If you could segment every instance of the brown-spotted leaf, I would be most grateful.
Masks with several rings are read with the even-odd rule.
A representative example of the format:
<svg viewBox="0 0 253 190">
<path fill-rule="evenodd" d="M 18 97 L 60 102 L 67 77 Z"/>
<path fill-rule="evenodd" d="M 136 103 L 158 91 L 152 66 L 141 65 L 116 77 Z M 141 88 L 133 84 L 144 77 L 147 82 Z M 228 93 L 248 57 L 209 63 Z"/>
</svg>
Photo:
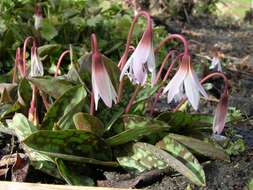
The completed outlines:
<svg viewBox="0 0 253 190">
<path fill-rule="evenodd" d="M 231 161 L 229 157 L 223 149 L 217 145 L 213 144 L 214 143 L 204 141 L 194 138 L 181 135 L 173 134 L 172 133 L 168 136 L 173 139 L 174 139 L 182 144 L 198 153 L 203 155 L 214 159 L 218 159 L 227 161 Z"/>
<path fill-rule="evenodd" d="M 111 150 L 107 143 L 92 133 L 80 130 L 67 130 L 53 131 L 41 130 L 31 135 L 22 142 L 29 147 L 48 155 L 57 157 L 57 154 L 62 155 L 60 154 L 67 155 L 71 155 L 88 158 L 91 158 L 99 160 L 111 160 L 112 154 Z"/>
<path fill-rule="evenodd" d="M 80 112 L 81 107 L 79 106 L 86 96 L 86 92 L 82 85 L 78 85 L 74 87 L 69 89 L 60 97 L 53 103 L 47 113 L 46 113 L 41 125 L 43 129 L 52 129 L 53 127 L 56 123 L 61 126 L 58 127 L 65 129 L 70 128 L 70 126 L 69 122 L 72 122 L 74 126 L 74 124 L 72 118 L 75 113 Z"/>
<path fill-rule="evenodd" d="M 103 124 L 98 118 L 87 113 L 84 113 L 80 112 L 76 114 L 75 114 L 73 118 L 74 122 L 75 125 L 77 129 L 86 131 L 91 132 L 99 136 L 102 136 L 105 130 Z"/>
<path fill-rule="evenodd" d="M 205 185 L 205 175 L 204 171 L 202 167 L 192 153 L 182 145 L 173 139 L 168 136 L 165 136 L 162 140 L 157 143 L 156 146 L 162 149 L 167 151 L 172 157 L 170 160 L 169 158 L 167 163 L 168 163 L 170 167 L 171 167 L 185 176 L 189 179 L 194 183 L 201 186 Z"/>
<path fill-rule="evenodd" d="M 35 85 L 38 89 L 55 98 L 59 98 L 61 96 L 67 91 L 74 86 L 73 83 L 70 82 L 66 80 L 62 79 L 60 79 L 53 77 L 45 76 L 47 77 L 37 77 L 29 78 L 29 81 Z"/>
</svg>

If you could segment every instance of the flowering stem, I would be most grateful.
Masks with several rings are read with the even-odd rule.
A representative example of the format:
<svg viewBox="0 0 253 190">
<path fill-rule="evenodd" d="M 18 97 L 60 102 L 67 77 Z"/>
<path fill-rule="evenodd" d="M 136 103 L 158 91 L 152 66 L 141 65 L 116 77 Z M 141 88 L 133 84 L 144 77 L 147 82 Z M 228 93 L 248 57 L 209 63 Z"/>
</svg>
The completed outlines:
<svg viewBox="0 0 253 190">
<path fill-rule="evenodd" d="M 146 17 L 147 19 L 148 27 L 149 29 L 152 25 L 152 23 L 149 13 L 148 13 L 144 11 L 140 11 L 137 15 L 135 15 L 134 19 L 130 27 L 130 29 L 128 33 L 127 41 L 125 50 L 123 55 L 118 65 L 118 68 L 119 66 L 120 70 L 122 70 L 127 60 L 128 55 L 130 50 L 129 50 L 130 48 L 131 40 L 133 32 L 135 25 L 137 22 L 139 17 L 142 16 Z"/>
<path fill-rule="evenodd" d="M 134 101 L 137 96 L 139 91 L 140 91 L 141 87 L 141 85 L 138 85 L 135 90 L 125 110 L 126 115 L 128 112 L 129 112 Z"/>
<path fill-rule="evenodd" d="M 177 34 L 174 34 L 170 35 L 160 42 L 160 44 L 155 48 L 154 52 L 156 53 L 167 43 L 174 39 L 180 40 L 184 45 L 184 55 L 188 55 L 189 53 L 189 48 L 187 40 L 181 35 Z"/>
<path fill-rule="evenodd" d="M 179 59 L 183 56 L 183 54 L 179 54 L 172 62 L 169 67 L 162 81 L 161 87 L 162 85 L 167 79 L 173 67 L 178 60 Z M 150 112 L 151 112 L 150 114 L 152 115 L 154 111 L 154 108 L 161 94 L 162 90 L 162 88 L 160 88 L 157 93 L 154 101 L 152 104 Z M 166 63 L 168 59 L 167 56 L 170 54 L 168 53 L 164 59 L 164 60 L 162 61 Z"/>
<path fill-rule="evenodd" d="M 140 11 L 134 18 L 129 30 L 127 40 L 126 47 L 122 57 L 121 58 L 119 62 L 118 67 L 122 70 L 127 61 L 128 55 L 131 50 L 131 40 L 133 32 L 135 25 L 137 22 L 139 17 L 142 16 L 146 17 L 148 25 L 147 28 L 151 28 L 152 26 L 152 21 L 150 16 L 148 12 L 144 11 Z M 120 81 L 117 98 L 117 102 L 120 102 L 123 92 L 124 86 L 124 81 L 123 79 Z"/>
<path fill-rule="evenodd" d="M 157 83 L 161 75 L 163 69 L 165 65 L 169 59 L 171 57 L 172 57 L 175 51 L 171 50 L 173 51 L 169 51 L 169 53 L 167 53 L 167 54 L 163 60 L 158 73 L 155 81 L 155 85 Z"/>
<path fill-rule="evenodd" d="M 93 37 L 91 39 L 92 49 L 92 53 L 99 52 L 97 45 L 97 42 L 96 35 L 93 33 L 91 37 Z"/>
<path fill-rule="evenodd" d="M 37 116 L 36 101 L 36 92 L 37 90 L 35 85 L 32 85 L 32 99 L 31 101 L 28 116 L 29 114 L 29 120 L 33 122 L 33 124 L 37 125 L 38 123 Z"/>
<path fill-rule="evenodd" d="M 61 63 L 63 59 L 66 54 L 70 53 L 70 50 L 67 50 L 63 52 L 60 56 L 59 60 L 58 60 L 56 69 L 54 77 L 57 77 L 60 67 Z"/>
<path fill-rule="evenodd" d="M 31 39 L 33 43 L 33 47 L 34 46 L 36 45 L 35 40 L 33 37 L 30 36 L 26 38 L 24 42 L 23 49 L 23 73 L 25 77 L 26 75 L 26 50 L 27 46 Z"/>
<path fill-rule="evenodd" d="M 219 77 L 223 78 L 224 82 L 223 96 L 224 95 L 226 95 L 227 97 L 228 93 L 228 80 L 227 78 L 223 73 L 219 72 L 215 72 L 213 73 L 212 73 L 208 75 L 202 79 L 200 81 L 201 85 L 202 84 L 208 80 L 213 77 Z M 179 109 L 184 103 L 187 99 L 185 98 L 182 100 L 181 101 L 173 111 L 174 112 L 178 111 Z"/>
</svg>

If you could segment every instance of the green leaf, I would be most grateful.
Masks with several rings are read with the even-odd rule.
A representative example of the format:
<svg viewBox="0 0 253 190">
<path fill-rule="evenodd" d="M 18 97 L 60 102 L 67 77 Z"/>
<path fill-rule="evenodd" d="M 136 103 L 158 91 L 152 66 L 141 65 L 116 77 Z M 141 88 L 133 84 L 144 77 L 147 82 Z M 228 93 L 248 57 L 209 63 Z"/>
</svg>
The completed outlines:
<svg viewBox="0 0 253 190">
<path fill-rule="evenodd" d="M 48 77 L 43 77 L 29 78 L 30 83 L 31 82 L 38 88 L 42 91 L 43 91 L 51 96 L 55 98 L 59 98 L 61 96 L 68 90 L 73 87 L 73 83 L 70 82 L 66 80 L 60 79 L 59 79 L 52 77 L 46 76 Z"/>
<path fill-rule="evenodd" d="M 162 113 L 155 119 L 160 120 L 170 124 L 173 128 L 173 129 L 180 130 L 178 129 L 183 129 L 183 130 L 196 128 L 206 130 L 211 130 L 211 128 L 213 120 L 213 116 L 201 114 L 191 114 L 183 112 L 166 112 Z"/>
<path fill-rule="evenodd" d="M 154 135 L 156 133 L 169 130 L 171 126 L 169 126 L 163 122 L 156 120 L 149 119 L 142 117 L 130 115 L 125 115 L 127 116 L 124 116 L 125 123 L 127 123 L 125 126 L 125 131 L 122 132 L 107 139 L 106 140 L 110 145 L 114 146 L 126 143 L 143 137 L 144 136 Z"/>
<path fill-rule="evenodd" d="M 57 167 L 61 175 L 69 185 L 73 185 L 90 186 L 94 186 L 95 184 L 93 180 L 91 178 L 84 174 L 84 173 L 88 174 L 82 170 L 84 170 L 87 168 L 83 167 L 80 167 L 80 165 L 75 165 L 62 161 L 64 160 L 58 159 L 56 160 L 57 166 Z"/>
<path fill-rule="evenodd" d="M 18 111 L 19 109 L 20 111 L 21 105 L 17 102 L 14 104 L 1 104 L 0 107 L 0 121 L 3 120 L 9 115 Z"/>
<path fill-rule="evenodd" d="M 54 37 L 58 35 L 58 32 L 51 22 L 47 19 L 43 19 L 43 22 L 41 30 L 41 36 L 48 41 L 52 40 Z"/>
<path fill-rule="evenodd" d="M 227 161 L 231 161 L 229 157 L 221 147 L 218 147 L 218 145 L 216 145 L 210 142 L 207 142 L 194 138 L 170 133 L 169 136 L 170 138 L 174 139 L 182 144 L 198 153 L 203 155 L 214 159 L 218 159 Z"/>
<path fill-rule="evenodd" d="M 30 102 L 32 98 L 32 92 L 31 85 L 30 85 L 28 80 L 24 78 L 20 81 L 18 88 L 18 100 L 21 105 L 29 107 L 30 106 Z"/>
<path fill-rule="evenodd" d="M 76 112 L 80 112 L 80 105 L 86 96 L 86 92 L 83 86 L 79 85 L 72 88 L 67 91 L 59 98 L 55 101 L 46 114 L 43 120 L 41 125 L 43 129 L 52 129 L 55 123 L 57 123 L 59 127 L 65 128 L 69 128 L 69 122 L 72 122 L 71 118 L 75 113 L 75 109 L 77 111 Z"/>
<path fill-rule="evenodd" d="M 61 45 L 59 44 L 48 44 L 38 47 L 38 53 L 40 57 L 42 57 L 46 55 L 51 54 L 53 51 L 54 53 L 54 50 L 61 47 Z"/>
<path fill-rule="evenodd" d="M 34 132 L 38 130 L 37 129 L 24 115 L 20 113 L 16 113 L 13 118 L 13 119 L 7 122 L 8 127 L 14 131 L 20 141 L 22 141 L 23 140 Z"/>
<path fill-rule="evenodd" d="M 79 130 L 70 130 L 52 131 L 42 130 L 32 134 L 23 141 L 24 144 L 29 147 L 48 155 L 58 157 L 57 154 L 61 155 L 76 156 L 94 159 L 108 161 L 106 160 L 111 160 L 112 154 L 110 147 L 104 141 L 93 134 L 85 131 Z"/>
<path fill-rule="evenodd" d="M 60 179 L 62 179 L 62 177 L 59 172 L 57 167 L 56 164 L 51 161 L 31 161 L 31 165 L 36 169 L 41 171 L 53 177 Z M 29 157 L 30 159 L 30 156 Z"/>
<path fill-rule="evenodd" d="M 102 136 L 105 130 L 103 124 L 98 118 L 87 113 L 76 113 L 73 118 L 75 125 L 77 129 L 87 131 L 95 134 L 99 136 Z"/>
<path fill-rule="evenodd" d="M 168 167 L 168 164 L 162 159 L 155 154 L 154 153 L 154 149 L 158 149 L 158 151 L 163 151 L 155 147 L 152 149 L 146 147 L 146 145 L 148 144 L 139 142 L 137 143 L 125 145 L 116 149 L 116 158 L 120 165 L 121 166 L 125 169 L 129 171 L 133 172 L 137 174 L 142 173 L 142 172 L 154 169 L 163 169 Z"/>
<path fill-rule="evenodd" d="M 168 163 L 170 167 L 171 167 L 185 176 L 193 182 L 198 185 L 205 185 L 205 175 L 204 171 L 202 167 L 199 163 L 197 159 L 193 156 L 193 154 L 182 145 L 173 139 L 168 136 L 166 136 L 160 141 L 156 144 L 156 146 L 167 151 L 172 157 L 170 160 L 169 158 L 167 163 Z"/>
</svg>

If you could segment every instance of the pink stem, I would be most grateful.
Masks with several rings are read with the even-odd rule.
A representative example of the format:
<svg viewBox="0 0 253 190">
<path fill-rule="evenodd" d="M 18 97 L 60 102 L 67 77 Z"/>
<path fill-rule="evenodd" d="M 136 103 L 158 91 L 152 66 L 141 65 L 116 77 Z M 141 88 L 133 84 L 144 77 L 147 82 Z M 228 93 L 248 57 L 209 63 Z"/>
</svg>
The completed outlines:
<svg viewBox="0 0 253 190">
<path fill-rule="evenodd" d="M 91 39 L 92 49 L 92 53 L 99 52 L 97 45 L 97 39 L 95 34 L 93 33 L 91 37 L 93 37 Z"/>
<path fill-rule="evenodd" d="M 155 81 L 155 85 L 157 83 L 161 75 L 163 69 L 165 65 L 169 59 L 171 56 L 172 58 L 172 56 L 175 51 L 171 50 L 173 51 L 171 51 L 168 53 L 167 54 L 163 60 L 162 64 L 161 65 L 158 73 Z"/>
<path fill-rule="evenodd" d="M 161 48 L 162 47 L 167 43 L 174 39 L 180 40 L 184 45 L 184 54 L 187 55 L 189 54 L 189 48 L 188 43 L 184 36 L 177 34 L 174 34 L 170 35 L 160 42 L 158 46 L 156 47 L 154 51 L 155 51 L 156 54 Z"/>
<path fill-rule="evenodd" d="M 179 58 L 183 56 L 183 54 L 179 54 L 172 62 L 169 67 L 162 81 L 164 83 L 167 79 L 173 67 L 178 60 Z M 154 108 L 161 94 L 162 90 L 162 88 L 160 88 L 157 93 L 154 101 L 151 107 L 150 114 L 152 115 L 154 111 Z M 167 57 L 167 56 L 163 59 L 165 60 Z"/>
<path fill-rule="evenodd" d="M 137 15 L 135 15 L 134 19 L 130 27 L 129 34 L 128 32 L 127 42 L 124 54 L 123 55 L 118 66 L 120 69 L 121 70 L 122 70 L 127 60 L 128 55 L 129 53 L 129 49 L 131 42 L 131 40 L 133 32 L 135 25 L 137 22 L 139 17 L 142 16 L 146 17 L 147 19 L 148 26 L 146 27 L 150 28 L 152 25 L 152 23 L 149 13 L 148 13 L 144 11 L 140 11 Z"/>
<path fill-rule="evenodd" d="M 118 66 L 120 69 L 121 71 L 126 63 L 130 49 L 131 40 L 133 32 L 135 25 L 137 22 L 139 17 L 142 16 L 146 17 L 148 25 L 147 27 L 150 28 L 152 27 L 152 21 L 149 13 L 145 11 L 140 11 L 134 18 L 129 30 L 128 34 L 126 47 L 122 57 L 121 58 L 119 63 Z M 121 99 L 123 93 L 124 85 L 124 81 L 123 78 L 120 82 L 118 92 L 117 101 L 119 102 Z"/>
<path fill-rule="evenodd" d="M 62 60 L 63 60 L 64 56 L 68 54 L 69 52 L 70 54 L 70 50 L 67 50 L 63 52 L 60 56 L 59 60 L 58 60 L 56 69 L 54 77 L 57 77 L 58 75 L 58 74 Z"/>
<path fill-rule="evenodd" d="M 26 71 L 27 73 L 26 68 L 26 52 L 27 46 L 31 39 L 33 43 L 33 47 L 34 46 L 36 45 L 35 40 L 33 37 L 30 36 L 26 38 L 24 42 L 23 49 L 23 73 L 25 77 L 26 75 Z"/>
<path fill-rule="evenodd" d="M 135 90 L 125 110 L 126 115 L 128 112 L 129 112 L 134 101 L 137 96 L 140 89 L 141 89 L 141 85 L 138 85 Z"/>
</svg>

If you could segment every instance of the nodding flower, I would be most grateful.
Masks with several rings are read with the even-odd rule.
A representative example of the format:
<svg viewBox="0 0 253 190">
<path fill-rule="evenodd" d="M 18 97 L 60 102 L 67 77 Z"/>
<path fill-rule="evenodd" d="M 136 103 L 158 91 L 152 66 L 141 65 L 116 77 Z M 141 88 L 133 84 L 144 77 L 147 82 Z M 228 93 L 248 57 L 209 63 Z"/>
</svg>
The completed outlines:
<svg viewBox="0 0 253 190">
<path fill-rule="evenodd" d="M 123 79 L 124 75 L 128 76 L 128 77 L 132 83 L 144 85 L 146 83 L 148 70 L 152 75 L 152 84 L 156 83 L 155 82 L 156 75 L 155 66 L 155 58 L 152 39 L 152 21 L 149 14 L 147 12 L 141 11 L 135 17 L 128 36 L 128 40 L 127 42 L 126 49 L 119 63 L 119 65 L 121 69 L 120 81 Z M 144 32 L 142 37 L 134 51 L 128 60 L 127 61 L 128 52 L 129 54 L 130 41 L 135 23 L 136 23 L 139 16 L 144 16 L 146 17 L 148 21 L 146 30 Z"/>
<path fill-rule="evenodd" d="M 37 51 L 37 47 L 35 45 L 34 43 L 31 49 L 31 71 L 30 73 L 31 77 L 42 76 L 44 75 L 44 72 L 43 65 L 40 59 Z"/>
<path fill-rule="evenodd" d="M 201 83 L 203 83 L 209 79 L 213 77 L 222 77 L 224 81 L 224 89 L 222 94 L 221 94 L 219 102 L 216 108 L 213 123 L 213 134 L 218 134 L 219 136 L 222 132 L 225 126 L 226 118 L 228 107 L 228 80 L 226 76 L 223 73 L 219 72 L 215 72 L 208 75 L 201 80 Z"/>
<path fill-rule="evenodd" d="M 205 97 L 207 98 L 208 96 L 204 89 L 200 83 L 198 78 L 192 66 L 191 59 L 191 58 L 188 52 L 188 43 L 184 37 L 180 35 L 176 34 L 169 36 L 159 44 L 155 51 L 157 51 L 167 42 L 173 39 L 177 39 L 183 42 L 184 46 L 184 52 L 182 56 L 178 71 L 177 71 L 175 75 L 170 81 L 164 89 L 163 94 L 167 93 L 167 102 L 170 103 L 173 99 L 177 101 L 181 100 L 184 95 L 185 94 L 188 100 L 194 109 L 197 110 L 199 105 L 199 101 L 200 97 L 199 92 Z"/>
<path fill-rule="evenodd" d="M 113 100 L 116 104 L 117 96 L 117 95 L 106 68 L 104 65 L 102 56 L 99 51 L 97 45 L 96 35 L 92 33 L 92 41 L 91 39 L 92 47 L 92 70 L 91 68 L 92 74 L 92 87 L 94 98 L 95 104 L 95 108 L 97 111 L 98 103 L 99 99 L 101 98 L 107 107 L 111 108 L 112 106 L 112 102 Z"/>
<path fill-rule="evenodd" d="M 228 108 L 228 92 L 226 92 L 222 94 L 219 102 L 216 109 L 214 117 L 213 126 L 213 133 L 216 134 L 221 134 L 225 126 L 226 117 Z"/>
<path fill-rule="evenodd" d="M 41 7 L 39 3 L 38 2 L 35 6 L 34 22 L 34 27 L 37 31 L 40 27 L 41 29 L 42 23 L 42 21 L 43 19 Z"/>
</svg>

